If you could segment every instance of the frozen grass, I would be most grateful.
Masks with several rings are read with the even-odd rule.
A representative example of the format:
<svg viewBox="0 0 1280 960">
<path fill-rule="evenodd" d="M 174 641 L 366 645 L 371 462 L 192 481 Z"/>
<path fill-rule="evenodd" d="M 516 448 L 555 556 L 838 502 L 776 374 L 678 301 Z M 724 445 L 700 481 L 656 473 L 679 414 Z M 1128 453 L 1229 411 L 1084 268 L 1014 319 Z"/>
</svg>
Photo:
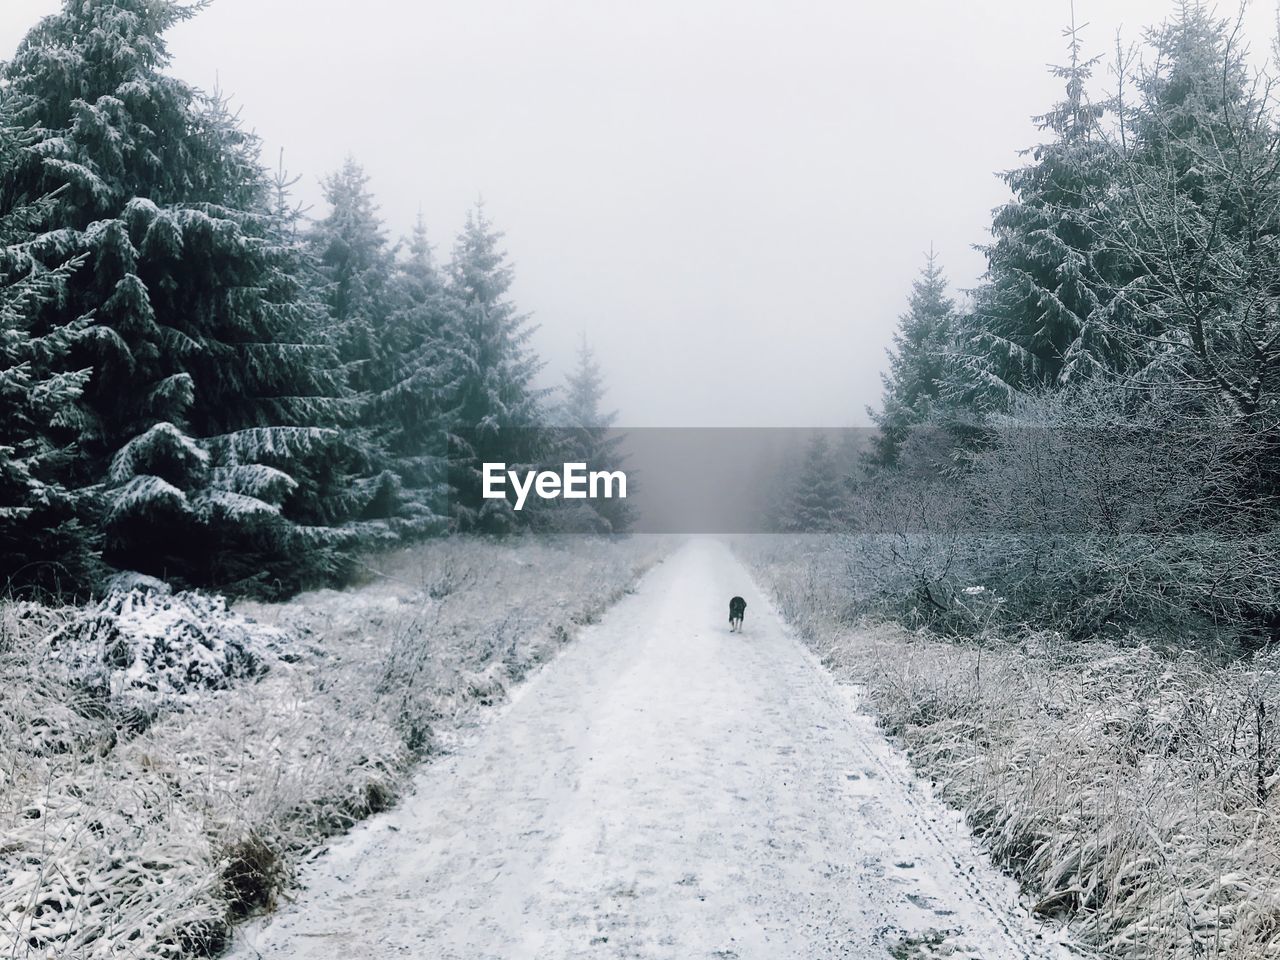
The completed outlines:
<svg viewBox="0 0 1280 960">
<path fill-rule="evenodd" d="M 670 547 L 666 540 L 638 537 L 618 541 L 566 536 L 495 543 L 457 539 L 370 560 L 366 585 L 351 591 L 319 591 L 280 605 L 243 604 L 235 611 L 276 629 L 266 673 L 210 688 L 207 678 L 171 697 L 177 667 L 170 649 L 145 630 L 133 632 L 128 683 L 102 683 L 101 663 L 60 656 L 51 636 L 88 638 L 75 647 L 81 654 L 110 633 L 106 608 L 83 613 L 11 603 L 0 608 L 0 958 L 174 958 L 220 952 L 232 921 L 273 906 L 287 892 L 295 867 L 326 838 L 396 801 L 415 762 L 446 746 L 477 709 L 505 698 L 508 687 L 555 653 L 579 625 L 594 620 Z M 128 698 L 153 685 L 138 660 L 163 648 L 160 696 L 141 725 L 112 708 L 114 692 Z M 218 612 L 211 604 L 208 631 L 177 630 L 195 638 L 202 671 L 219 635 L 239 636 L 245 622 Z"/>
<path fill-rule="evenodd" d="M 1038 913 L 1069 919 L 1079 934 L 1109 956 L 1145 960 L 1212 958 L 1255 960 L 1280 954 L 1280 652 L 1263 653 L 1247 660 L 1208 660 L 1205 654 L 1157 652 L 1150 647 L 1068 642 L 1053 634 L 1029 634 L 1014 641 L 982 636 L 958 644 L 886 623 L 859 622 L 844 551 L 828 537 L 744 537 L 737 546 L 783 614 L 834 672 L 862 685 L 886 729 L 901 740 L 919 770 L 934 780 L 943 798 L 962 810 L 995 857 L 1025 884 Z"/>
</svg>

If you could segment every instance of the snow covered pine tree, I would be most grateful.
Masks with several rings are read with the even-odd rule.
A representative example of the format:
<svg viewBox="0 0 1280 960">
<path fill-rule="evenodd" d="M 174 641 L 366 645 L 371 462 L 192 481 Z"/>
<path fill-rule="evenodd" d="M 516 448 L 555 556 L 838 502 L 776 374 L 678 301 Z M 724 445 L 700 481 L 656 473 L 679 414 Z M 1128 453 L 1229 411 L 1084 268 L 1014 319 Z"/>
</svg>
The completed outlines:
<svg viewBox="0 0 1280 960">
<path fill-rule="evenodd" d="M 826 433 L 817 433 L 810 439 L 785 520 L 787 530 L 802 533 L 830 532 L 839 528 L 844 517 L 844 498 L 841 480 Z"/>
<path fill-rule="evenodd" d="M 1119 268 L 1098 237 L 1093 222 L 1108 199 L 1114 173 L 1112 153 L 1096 129 L 1102 109 L 1086 101 L 1085 87 L 1096 60 L 1081 60 L 1079 33 L 1073 25 L 1065 31 L 1069 41 L 1069 64 L 1051 69 L 1066 85 L 1065 98 L 1035 122 L 1053 138 L 1030 151 L 1031 162 L 1001 175 L 1014 197 L 996 210 L 992 224 L 992 241 L 983 248 L 989 266 L 985 281 L 976 291 L 973 311 L 961 319 L 957 353 L 946 391 L 948 397 L 983 410 L 1002 409 L 1017 395 L 1093 376 L 1117 359 L 1118 346 L 1108 333 L 1126 309 L 1127 300 L 1114 297 L 1108 280 Z"/>
<path fill-rule="evenodd" d="M 48 197 L 29 202 L 12 188 L 10 174 L 18 162 L 22 145 L 19 133 L 0 114 L 0 593 L 21 595 L 35 591 L 71 597 L 89 590 L 96 572 L 95 495 L 76 479 L 72 468 L 84 421 L 77 403 L 90 373 L 72 367 L 70 355 L 74 340 L 83 334 L 86 322 L 78 318 L 36 334 L 30 319 L 39 306 L 57 302 L 64 293 L 66 275 L 77 265 L 72 261 L 48 270 L 32 253 L 32 224 L 38 223 L 51 201 Z"/>
<path fill-rule="evenodd" d="M 601 405 L 605 392 L 603 375 L 595 355 L 584 334 L 579 347 L 577 365 L 566 377 L 558 419 L 563 423 L 566 432 L 562 438 L 564 462 L 585 462 L 588 471 L 614 471 L 622 469 L 626 458 L 620 449 L 626 437 L 610 431 L 617 419 L 617 412 L 602 410 Z M 573 530 L 608 533 L 625 533 L 633 520 L 633 510 L 624 498 L 610 498 L 580 503 L 568 525 Z"/>
<path fill-rule="evenodd" d="M 490 223 L 482 204 L 476 205 L 456 242 L 449 270 L 448 289 L 459 305 L 446 335 L 452 372 L 449 379 L 457 384 L 455 406 L 458 425 L 449 434 L 449 474 L 452 519 L 457 529 L 499 533 L 514 528 L 522 515 L 533 521 L 536 510 L 515 514 L 507 501 L 482 498 L 482 463 L 503 462 L 515 471 L 534 468 L 544 454 L 543 401 L 550 391 L 534 387 L 533 381 L 543 365 L 527 343 L 535 329 L 507 297 L 514 272 L 499 244 L 503 235 Z"/>
<path fill-rule="evenodd" d="M 363 478 L 357 485 L 356 512 L 364 525 L 381 539 L 421 536 L 442 531 L 447 523 L 446 486 L 445 410 L 451 387 L 443 333 L 454 311 L 433 263 L 421 217 L 408 247 L 408 260 L 399 264 L 386 238 L 364 170 L 352 157 L 323 182 L 329 213 L 314 224 L 307 239 L 319 274 L 317 285 L 329 314 L 328 334 L 343 363 L 359 409 L 348 435 Z"/>
<path fill-rule="evenodd" d="M 881 376 L 884 384 L 882 410 L 867 410 L 879 430 L 872 442 L 871 461 L 882 466 L 893 466 L 897 462 L 900 448 L 913 426 L 926 422 L 940 400 L 949 353 L 954 344 L 956 321 L 953 301 L 946 295 L 946 280 L 934 254 L 931 250 L 918 280 L 913 282 L 908 312 L 902 315 L 889 352 L 889 372 Z"/>
<path fill-rule="evenodd" d="M 46 266 L 81 258 L 61 297 L 47 300 L 33 317 L 32 333 L 43 337 L 90 314 L 93 322 L 74 342 L 72 367 L 93 367 L 81 400 L 88 419 L 80 473 L 107 482 L 106 558 L 110 563 L 205 586 L 293 585 L 324 573 L 340 537 L 314 526 L 329 519 L 319 510 L 298 510 L 297 487 L 321 485 L 336 435 L 337 387 L 327 349 L 311 345 L 309 314 L 285 250 L 272 241 L 271 187 L 258 161 L 258 145 L 221 103 L 166 75 L 165 30 L 195 11 L 168 0 L 69 0 L 30 32 L 4 70 L 6 96 L 17 122 L 34 135 L 8 176 L 10 190 L 33 198 L 57 191 L 40 222 L 43 232 L 32 248 Z"/>
</svg>

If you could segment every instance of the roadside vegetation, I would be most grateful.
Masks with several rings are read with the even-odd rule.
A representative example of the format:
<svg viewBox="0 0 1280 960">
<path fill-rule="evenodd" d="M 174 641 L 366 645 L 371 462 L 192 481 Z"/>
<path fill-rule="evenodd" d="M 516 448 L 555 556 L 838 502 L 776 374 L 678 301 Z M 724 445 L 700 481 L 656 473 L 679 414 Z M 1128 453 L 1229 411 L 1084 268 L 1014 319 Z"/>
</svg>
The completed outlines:
<svg viewBox="0 0 1280 960">
<path fill-rule="evenodd" d="M 737 547 L 788 622 L 839 678 L 860 684 L 882 725 L 907 751 L 913 764 L 966 819 L 996 860 L 1020 881 L 1036 914 L 1070 923 L 1077 935 L 1109 956 L 1137 960 L 1179 960 L 1202 957 L 1260 960 L 1280 951 L 1280 820 L 1275 795 L 1280 786 L 1280 653 L 1270 650 L 1246 658 L 1120 639 L 1069 640 L 1061 631 L 1013 627 L 987 613 L 1003 599 L 978 583 L 959 591 L 971 630 L 950 634 L 885 615 L 849 575 L 864 566 L 868 545 L 861 536 L 763 536 L 741 538 Z"/>
<path fill-rule="evenodd" d="M 389 554 L 365 566 L 363 587 L 305 593 L 284 604 L 246 603 L 229 612 L 222 601 L 200 594 L 172 592 L 160 581 L 123 577 L 99 604 L 85 608 L 48 607 L 22 601 L 0 604 L 0 952 L 6 958 L 173 958 L 218 954 L 235 921 L 272 908 L 291 886 L 298 866 L 328 838 L 393 804 L 408 787 L 415 765 L 449 749 L 470 724 L 624 594 L 669 546 L 662 538 L 572 538 L 459 539 Z"/>
<path fill-rule="evenodd" d="M 1003 178 L 1011 194 L 992 216 L 984 278 L 955 297 L 933 253 L 914 284 L 891 350 L 874 429 L 833 448 L 827 435 L 814 435 L 802 465 L 782 472 L 770 502 L 771 529 L 798 536 L 742 542 L 740 547 L 795 628 L 839 674 L 864 685 L 881 720 L 1030 893 L 1036 912 L 1068 920 L 1108 956 L 1145 960 L 1280 956 L 1280 651 L 1280 175 L 1280 121 L 1270 62 L 1245 46 L 1240 18 L 1224 19 L 1204 4 L 1187 1 L 1112 57 L 1094 57 L 1074 22 L 1068 29 L 1062 98 L 1036 119 L 1043 136 Z"/>
</svg>

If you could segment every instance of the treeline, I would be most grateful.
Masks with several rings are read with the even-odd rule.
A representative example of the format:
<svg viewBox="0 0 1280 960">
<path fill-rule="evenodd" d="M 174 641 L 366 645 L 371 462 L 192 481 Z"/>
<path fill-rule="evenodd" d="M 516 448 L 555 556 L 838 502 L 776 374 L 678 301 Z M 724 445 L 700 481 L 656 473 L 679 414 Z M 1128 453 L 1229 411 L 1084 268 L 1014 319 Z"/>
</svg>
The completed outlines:
<svg viewBox="0 0 1280 960">
<path fill-rule="evenodd" d="M 290 201 L 288 177 L 266 172 L 257 139 L 242 128 L 226 103 L 168 75 L 164 32 L 196 10 L 169 0 L 66 0 L 61 11 L 36 25 L 0 73 L 0 589 L 84 594 L 112 568 L 137 570 L 189 585 L 276 594 L 343 577 L 358 550 L 454 531 L 504 532 L 527 523 L 604 531 L 625 529 L 626 513 L 511 511 L 505 502 L 482 499 L 479 463 L 487 459 L 527 465 L 553 455 L 611 469 L 617 446 L 602 441 L 601 375 L 587 346 L 562 396 L 535 385 L 543 365 L 529 343 L 534 328 L 511 300 L 512 269 L 482 205 L 471 211 L 446 263 L 437 262 L 421 218 L 409 239 L 389 240 L 363 171 L 353 159 L 324 181 L 325 209 L 310 219 Z M 576 428 L 552 434 L 542 428 L 552 422 Z"/>
<path fill-rule="evenodd" d="M 950 299 L 941 267 L 931 256 L 916 284 L 894 340 L 874 441 L 838 510 L 859 537 L 860 577 L 874 596 L 911 618 L 958 630 L 984 629 L 995 622 L 1050 627 L 1078 637 L 1110 632 L 1262 643 L 1280 636 L 1280 200 L 1280 122 L 1270 80 L 1249 70 L 1237 23 L 1218 19 L 1200 3 L 1186 2 L 1136 50 L 1118 49 L 1107 95 L 1093 94 L 1096 59 L 1087 59 L 1073 27 L 1068 65 L 1055 69 L 1066 95 L 1037 121 L 1046 138 L 1003 178 L 1013 196 L 993 213 L 985 277 L 962 306 Z"/>
</svg>

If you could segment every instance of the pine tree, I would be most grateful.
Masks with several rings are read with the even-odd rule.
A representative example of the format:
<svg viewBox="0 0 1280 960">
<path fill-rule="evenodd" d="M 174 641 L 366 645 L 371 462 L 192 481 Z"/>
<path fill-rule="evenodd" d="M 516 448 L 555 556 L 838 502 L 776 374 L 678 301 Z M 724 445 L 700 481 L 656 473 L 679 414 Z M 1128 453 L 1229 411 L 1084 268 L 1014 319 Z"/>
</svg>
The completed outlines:
<svg viewBox="0 0 1280 960">
<path fill-rule="evenodd" d="M 88 427 L 79 468 L 84 479 L 108 481 L 107 561 L 200 584 L 244 583 L 247 578 L 288 580 L 299 575 L 301 526 L 324 520 L 290 491 L 321 485 L 334 434 L 336 386 L 287 252 L 273 240 L 272 188 L 259 163 L 257 139 L 242 130 L 224 103 L 166 75 L 165 30 L 196 11 L 168 0 L 67 0 L 62 10 L 34 27 L 4 70 L 5 93 L 18 120 L 34 137 L 6 177 L 6 189 L 26 199 L 54 192 L 33 249 L 46 266 L 80 258 L 62 296 L 34 314 L 33 333 L 42 337 L 85 315 L 93 320 L 71 356 L 71 368 L 93 367 L 82 394 Z"/>
<path fill-rule="evenodd" d="M 805 533 L 829 532 L 840 527 L 843 510 L 843 491 L 841 482 L 826 433 L 817 433 L 809 441 L 787 515 L 786 526 L 789 530 Z"/>
<path fill-rule="evenodd" d="M 913 282 L 908 311 L 902 315 L 889 352 L 889 372 L 882 376 L 884 387 L 882 409 L 868 411 L 879 430 L 872 444 L 871 462 L 890 467 L 897 461 L 899 449 L 913 426 L 926 421 L 941 399 L 948 354 L 952 348 L 956 330 L 955 303 L 946 295 L 946 279 L 932 249 L 918 279 Z"/>
<path fill-rule="evenodd" d="M 587 429 L 612 427 L 617 417 L 617 411 L 602 411 L 601 405 L 606 392 L 602 370 L 592 348 L 584 333 L 578 347 L 576 367 L 566 376 L 561 407 L 562 418 L 570 427 Z"/>
<path fill-rule="evenodd" d="M 421 213 L 406 246 L 408 255 L 396 265 L 394 280 L 395 304 L 379 337 L 380 362 L 376 368 L 375 389 L 370 397 L 367 416 L 379 465 L 395 479 L 395 514 L 397 531 L 403 536 L 420 536 L 441 532 L 448 520 L 448 450 L 447 437 L 456 420 L 458 373 L 448 336 L 459 312 L 436 266 Z"/>
<path fill-rule="evenodd" d="M 1280 251 L 1273 240 L 1280 231 L 1280 131 L 1266 90 L 1252 86 L 1242 48 L 1230 23 L 1215 18 L 1201 3 L 1181 3 L 1177 16 L 1148 34 L 1156 55 L 1154 65 L 1138 75 L 1139 100 L 1121 113 L 1130 137 L 1118 147 L 1122 180 L 1117 212 L 1106 223 L 1105 241 L 1133 264 L 1134 281 L 1121 292 L 1134 306 L 1135 321 L 1123 331 L 1140 366 L 1134 377 L 1136 385 L 1175 383 L 1202 402 L 1205 416 L 1221 416 L 1252 428 L 1269 421 L 1280 393 L 1280 339 L 1275 336 Z"/>
<path fill-rule="evenodd" d="M 47 199 L 35 204 L 14 201 L 11 193 L 0 194 L 0 590 L 7 595 L 41 591 L 60 596 L 84 594 L 92 585 L 97 566 L 97 545 L 93 530 L 97 503 L 93 491 L 76 485 L 69 469 L 84 425 L 78 403 L 90 371 L 67 369 L 75 339 L 82 334 L 86 323 L 81 319 L 33 336 L 30 320 L 37 306 L 59 300 L 74 263 L 47 270 L 31 253 L 31 223 L 38 221 Z M 19 158 L 19 134 L 0 119 L 0 171 L 9 169 Z"/>
<path fill-rule="evenodd" d="M 378 373 L 386 364 L 381 342 L 392 307 L 392 275 L 395 260 L 363 168 L 350 155 L 339 170 L 323 180 L 324 197 L 329 209 L 327 215 L 313 225 L 308 241 L 320 270 L 321 293 L 331 320 L 329 329 L 349 373 L 350 382 L 358 393 L 380 388 Z"/>
<path fill-rule="evenodd" d="M 1080 37 L 1074 23 L 1064 32 L 1069 42 L 1069 64 L 1051 70 L 1065 85 L 1065 98 L 1035 122 L 1053 138 L 1030 152 L 1031 162 L 1002 176 L 1014 196 L 994 213 L 991 243 L 983 247 L 989 265 L 985 281 L 976 291 L 974 310 L 964 318 L 956 364 L 948 386 L 948 395 L 980 410 L 1004 408 L 1016 395 L 1095 376 L 1116 364 L 1118 348 L 1109 332 L 1125 302 L 1112 303 L 1106 278 L 1118 269 L 1103 253 L 1093 224 L 1115 178 L 1109 151 L 1096 132 L 1102 110 L 1087 100 L 1085 88 L 1097 59 L 1082 59 Z"/>
<path fill-rule="evenodd" d="M 375 401 L 390 385 L 388 368 L 396 362 L 388 337 L 388 324 L 395 307 L 394 275 L 395 260 L 365 172 L 353 157 L 348 156 L 340 168 L 321 182 L 328 211 L 306 232 L 306 266 L 313 290 L 326 316 L 322 334 L 341 362 L 349 401 L 337 459 L 341 465 L 343 496 L 336 489 L 323 492 L 327 500 L 341 503 L 345 519 L 354 521 L 365 540 L 393 540 L 403 504 L 401 480 L 389 466 L 387 453 L 380 445 Z"/>
<path fill-rule="evenodd" d="M 784 533 L 789 529 L 791 509 L 806 450 L 795 430 L 777 430 L 765 435 L 769 442 L 764 445 L 752 475 L 764 478 L 758 486 L 756 505 L 761 532 Z"/>
<path fill-rule="evenodd" d="M 493 227 L 480 203 L 470 213 L 455 246 L 448 276 L 448 289 L 457 305 L 447 336 L 453 383 L 457 384 L 452 404 L 457 424 L 449 436 L 449 476 L 452 519 L 457 529 L 502 532 L 511 529 L 519 520 L 507 501 L 482 498 L 482 463 L 506 462 L 509 469 L 531 469 L 546 451 L 542 433 L 543 401 L 549 391 L 534 387 L 534 380 L 543 365 L 528 343 L 535 330 L 508 297 L 514 272 L 499 244 L 503 235 Z"/>
<path fill-rule="evenodd" d="M 583 462 L 589 471 L 614 471 L 623 469 L 627 457 L 620 451 L 626 436 L 612 430 L 617 418 L 617 412 L 603 410 L 601 405 L 606 392 L 601 367 L 584 333 L 579 347 L 576 367 L 566 376 L 559 419 L 564 424 L 563 455 L 565 462 Z M 587 508 L 590 515 L 580 526 L 595 532 L 610 533 L 625 533 L 633 521 L 633 512 L 624 499 L 608 499 L 591 502 Z"/>
<path fill-rule="evenodd" d="M 350 157 L 324 184 L 329 213 L 314 225 L 308 237 L 329 322 L 329 334 L 348 372 L 348 383 L 359 411 L 346 434 L 360 478 L 355 484 L 358 517 L 367 530 L 398 537 L 418 537 L 442 531 L 447 521 L 447 432 L 454 381 L 446 337 L 456 310 L 436 267 L 421 214 L 407 245 L 406 257 L 400 261 L 388 241 L 364 170 Z"/>
<path fill-rule="evenodd" d="M 1265 132 L 1254 128 L 1249 120 L 1256 120 L 1261 105 L 1254 97 L 1243 47 L 1234 40 L 1232 25 L 1217 16 L 1199 0 L 1179 0 L 1178 14 L 1148 32 L 1146 41 L 1154 53 L 1154 65 L 1139 77 L 1140 104 L 1129 121 L 1141 160 L 1152 168 L 1167 168 L 1177 180 L 1178 187 L 1193 203 L 1202 204 L 1207 198 L 1204 191 L 1213 169 L 1212 152 L 1231 143 L 1245 148 L 1240 139 L 1265 139 Z"/>
</svg>

